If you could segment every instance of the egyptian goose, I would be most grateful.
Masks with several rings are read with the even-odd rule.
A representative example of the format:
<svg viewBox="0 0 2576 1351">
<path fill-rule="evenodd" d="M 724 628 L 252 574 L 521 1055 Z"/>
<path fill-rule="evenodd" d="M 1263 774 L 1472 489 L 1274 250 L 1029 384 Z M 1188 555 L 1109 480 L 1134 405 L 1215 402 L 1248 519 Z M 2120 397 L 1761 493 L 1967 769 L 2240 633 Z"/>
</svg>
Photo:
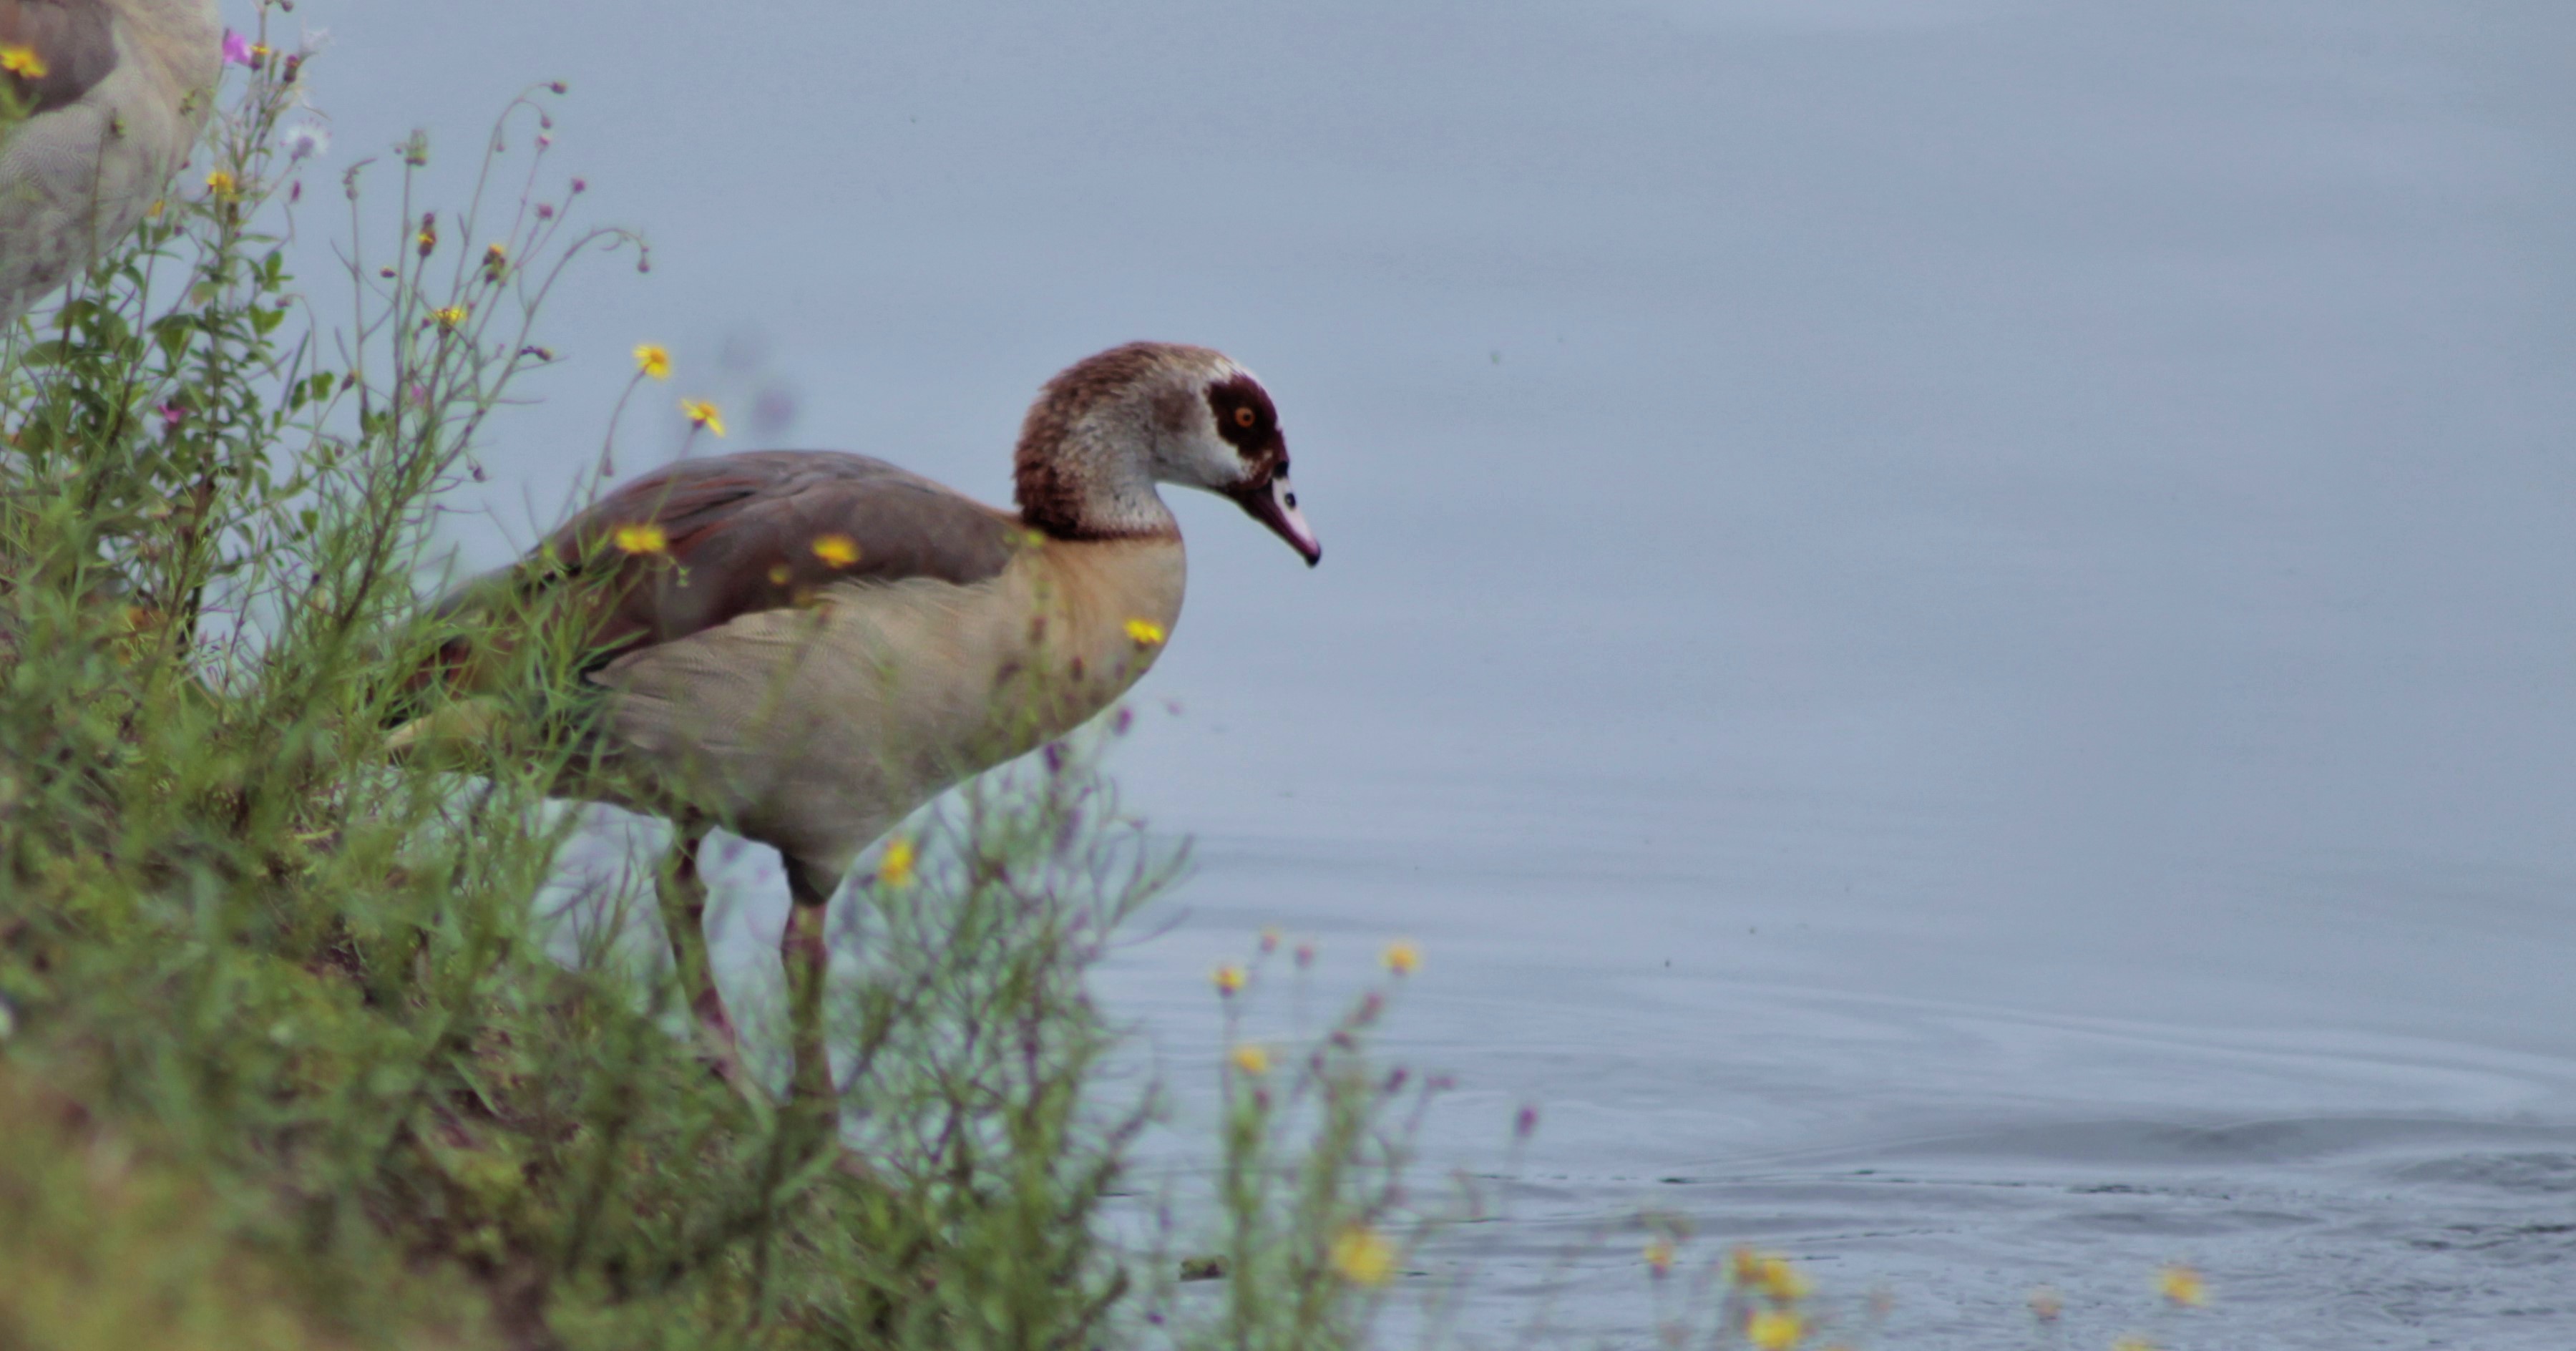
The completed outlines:
<svg viewBox="0 0 2576 1351">
<path fill-rule="evenodd" d="M 211 111 L 222 63 L 222 37 L 215 0 L 0 0 L 0 79 L 27 117 L 0 135 L 0 323 L 13 319 L 133 228 L 186 160 Z"/>
<path fill-rule="evenodd" d="M 716 825 L 779 849 L 794 903 L 782 950 L 794 993 L 796 1096 L 830 1091 L 820 1029 L 823 909 L 860 853 L 938 792 L 1067 732 L 1107 707 L 1151 666 L 1182 608 L 1183 542 L 1158 483 L 1228 495 L 1314 565 L 1322 552 L 1290 489 L 1288 455 L 1271 398 L 1252 374 L 1216 350 L 1138 342 L 1088 357 L 1049 380 L 1025 418 L 1015 457 L 1017 513 L 1004 512 L 874 458 L 836 452 L 765 451 L 678 462 L 629 484 L 577 515 L 520 563 L 462 587 L 443 607 L 459 627 L 438 658 L 436 678 L 470 696 L 395 732 L 397 746 L 473 744 L 507 720 L 495 696 L 514 637 L 549 598 L 572 614 L 587 680 L 604 695 L 565 794 L 666 815 L 677 828 L 679 861 L 662 906 L 682 977 L 700 1016 L 728 1047 L 733 1035 L 705 963 L 696 845 Z"/>
</svg>

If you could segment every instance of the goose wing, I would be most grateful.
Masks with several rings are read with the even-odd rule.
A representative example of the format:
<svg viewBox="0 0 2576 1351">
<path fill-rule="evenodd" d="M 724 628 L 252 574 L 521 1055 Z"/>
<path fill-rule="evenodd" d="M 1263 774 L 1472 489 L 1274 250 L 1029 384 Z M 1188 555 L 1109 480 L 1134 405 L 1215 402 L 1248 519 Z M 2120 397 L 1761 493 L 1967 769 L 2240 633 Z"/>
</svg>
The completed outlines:
<svg viewBox="0 0 2576 1351">
<path fill-rule="evenodd" d="M 839 452 L 753 452 L 675 463 L 624 486 L 576 515 L 519 563 L 459 588 L 440 607 L 460 628 L 441 651 L 442 674 L 469 689 L 485 687 L 486 658 L 514 646 L 514 628 L 545 604 L 569 616 L 589 670 L 649 646 L 672 642 L 757 612 L 800 606 L 830 583 L 927 578 L 967 587 L 999 575 L 1028 536 L 1015 517 L 878 459 Z"/>
</svg>

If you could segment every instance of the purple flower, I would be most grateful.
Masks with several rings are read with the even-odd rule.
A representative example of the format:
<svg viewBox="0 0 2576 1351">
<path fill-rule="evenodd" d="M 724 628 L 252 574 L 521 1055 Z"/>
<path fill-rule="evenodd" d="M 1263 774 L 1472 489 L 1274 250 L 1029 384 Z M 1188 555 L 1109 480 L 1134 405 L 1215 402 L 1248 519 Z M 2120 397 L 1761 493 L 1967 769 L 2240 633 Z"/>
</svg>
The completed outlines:
<svg viewBox="0 0 2576 1351">
<path fill-rule="evenodd" d="M 229 64 L 249 66 L 254 62 L 253 45 L 245 35 L 227 28 L 223 37 L 222 48 L 223 60 Z"/>
<path fill-rule="evenodd" d="M 156 411 L 164 422 L 165 430 L 175 430 L 186 416 L 186 409 L 170 403 L 157 404 Z"/>
<path fill-rule="evenodd" d="M 299 122 L 280 130 L 277 139 L 278 146 L 287 153 L 291 163 L 326 153 L 331 143 L 329 131 L 326 127 L 314 122 Z"/>
</svg>

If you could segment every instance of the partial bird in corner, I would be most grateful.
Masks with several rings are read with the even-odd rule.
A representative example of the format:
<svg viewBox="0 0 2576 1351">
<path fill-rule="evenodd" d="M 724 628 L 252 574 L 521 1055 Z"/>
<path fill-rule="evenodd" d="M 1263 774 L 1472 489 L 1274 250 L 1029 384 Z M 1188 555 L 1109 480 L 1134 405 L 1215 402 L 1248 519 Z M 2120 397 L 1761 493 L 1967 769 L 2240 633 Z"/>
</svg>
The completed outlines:
<svg viewBox="0 0 2576 1351">
<path fill-rule="evenodd" d="M 1109 706 L 1151 666 L 1180 615 L 1185 570 L 1182 540 L 1159 483 L 1226 495 L 1314 565 L 1322 552 L 1290 489 L 1288 453 L 1272 398 L 1249 371 L 1213 349 L 1137 342 L 1088 357 L 1049 380 L 1023 421 L 1015 459 L 1016 513 L 999 510 L 875 458 L 830 451 L 765 451 L 678 462 L 631 483 L 578 514 L 520 563 L 465 585 L 442 604 L 455 629 L 422 679 L 465 696 L 395 730 L 397 751 L 471 763 L 525 714 L 502 673 L 536 612 L 571 624 L 585 682 L 600 696 L 585 723 L 583 751 L 556 791 L 666 816 L 678 835 L 661 907 L 679 971 L 700 1020 L 730 1053 L 732 1031 L 706 961 L 697 849 L 717 825 L 780 851 L 793 904 L 781 951 L 792 993 L 794 1100 L 828 1100 L 833 1091 L 822 1035 L 823 909 L 862 852 L 940 791 L 1066 733 Z"/>
<path fill-rule="evenodd" d="M 0 322 L 13 320 L 134 227 L 187 159 L 211 112 L 222 67 L 222 35 L 215 0 L 0 0 L 0 79 L 25 119 L 0 131 Z"/>
</svg>

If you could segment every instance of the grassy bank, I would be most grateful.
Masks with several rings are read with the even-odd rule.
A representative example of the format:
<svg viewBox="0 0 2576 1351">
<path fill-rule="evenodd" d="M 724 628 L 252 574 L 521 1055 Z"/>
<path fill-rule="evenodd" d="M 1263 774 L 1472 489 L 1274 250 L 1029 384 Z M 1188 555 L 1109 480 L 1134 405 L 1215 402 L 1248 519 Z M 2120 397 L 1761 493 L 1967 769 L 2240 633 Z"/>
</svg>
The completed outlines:
<svg viewBox="0 0 2576 1351">
<path fill-rule="evenodd" d="M 645 894 L 593 894 L 554 914 L 533 906 L 567 828 L 543 796 L 573 737 L 533 733 L 470 779 L 388 757 L 385 731 L 423 697 L 406 679 L 438 637 L 420 603 L 437 499 L 509 434 L 506 404 L 548 363 L 541 313 L 562 269 L 636 257 L 635 236 L 579 224 L 579 185 L 551 165 L 544 86 L 511 108 L 472 202 L 414 201 L 425 139 L 346 172 L 347 193 L 401 196 L 400 236 L 344 240 L 355 309 L 313 314 L 280 246 L 312 169 L 295 99 L 304 54 L 261 47 L 230 74 L 211 149 L 158 213 L 0 354 L 0 998 L 0 1346 L 62 1351 L 133 1347 L 1337 1347 L 1358 1341 L 1391 1268 L 1407 1089 L 1366 1063 L 1376 1003 L 1356 1008 L 1313 1048 L 1234 1068 L 1225 1204 L 1197 1232 L 1115 1237 L 1103 1211 L 1128 1187 L 1127 1153 L 1158 1107 L 1151 1090 L 1105 1088 L 1100 1070 L 1119 1037 L 1086 992 L 1085 970 L 1180 866 L 1121 813 L 1085 742 L 990 781 L 914 840 L 918 863 L 871 879 L 842 927 L 851 955 L 832 1003 L 846 1086 L 841 1140 L 794 1129 L 765 1090 L 711 1074 L 660 955 L 620 940 Z M 1222 1252 L 1236 1277 L 1217 1300 L 1176 1297 L 1182 1256 Z M 528 688 L 562 691 L 565 651 L 531 651 Z"/>
</svg>

